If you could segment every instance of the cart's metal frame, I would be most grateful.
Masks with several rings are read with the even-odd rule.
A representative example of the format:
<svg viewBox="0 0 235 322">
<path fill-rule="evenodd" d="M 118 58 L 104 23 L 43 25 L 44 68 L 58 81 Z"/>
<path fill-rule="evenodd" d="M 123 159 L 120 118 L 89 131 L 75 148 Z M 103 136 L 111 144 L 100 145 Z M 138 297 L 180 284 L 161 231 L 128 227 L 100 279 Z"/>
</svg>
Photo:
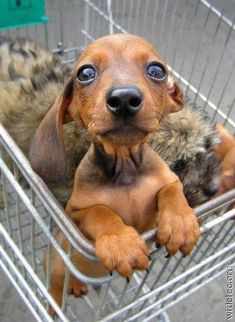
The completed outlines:
<svg viewBox="0 0 235 322">
<path fill-rule="evenodd" d="M 74 249 L 96 262 L 94 248 L 79 232 L 50 193 L 44 183 L 32 170 L 27 160 L 1 125 L 0 127 L 1 155 L 6 154 L 11 158 L 13 167 L 9 168 L 1 156 L 0 161 L 2 192 L 4 196 L 5 208 L 0 210 L 0 265 L 31 311 L 37 321 L 52 321 L 47 311 L 49 305 L 53 307 L 60 321 L 156 321 L 156 316 L 161 321 L 167 321 L 165 310 L 212 280 L 223 272 L 227 266 L 235 264 L 235 254 L 234 221 L 230 219 L 235 216 L 235 209 L 230 209 L 235 200 L 235 189 L 197 208 L 196 213 L 201 219 L 202 236 L 196 248 L 189 257 L 184 258 L 180 255 L 166 259 L 163 254 L 164 250 L 152 248 L 149 272 L 136 272 L 129 283 L 117 275 L 93 278 L 84 275 L 71 263 L 71 255 Z M 76 0 L 67 5 L 79 7 L 82 12 L 82 24 L 80 28 L 84 37 L 79 43 L 84 45 L 92 39 L 106 33 L 129 31 L 143 35 L 155 43 L 154 31 L 157 24 L 159 29 L 158 40 L 161 52 L 168 56 L 169 68 L 187 92 L 195 101 L 204 105 L 211 117 L 212 121 L 218 120 L 233 131 L 235 127 L 234 116 L 235 96 L 229 90 L 235 77 L 235 57 L 231 59 L 231 66 L 224 71 L 222 84 L 219 80 L 220 65 L 234 47 L 234 33 L 235 27 L 233 21 L 225 15 L 226 6 L 219 10 L 210 2 L 203 0 L 194 1 L 194 15 L 191 11 L 192 1 L 188 0 L 166 1 L 146 1 L 144 5 L 140 0 L 130 1 L 101 0 L 97 1 L 85 0 Z M 64 285 L 63 303 L 60 309 L 47 291 L 50 284 L 51 256 L 52 247 L 60 254 L 67 268 Z M 59 44 L 54 51 L 62 54 L 66 63 L 72 63 L 82 47 L 66 43 L 68 35 L 62 27 L 61 19 L 66 11 L 66 4 L 61 0 L 56 13 L 59 23 Z M 76 300 L 66 295 L 69 273 L 90 285 L 88 296 Z M 216 28 L 211 36 L 212 42 L 203 59 L 204 70 L 195 78 L 193 73 L 197 71 L 197 62 L 203 47 L 203 39 L 210 17 Z M 199 28 L 197 40 L 190 63 L 191 67 L 187 69 L 188 43 L 183 50 L 181 38 L 187 28 L 187 14 L 192 15 L 194 19 L 188 28 L 189 38 Z M 70 241 L 71 246 L 67 255 L 55 238 L 54 231 L 60 229 Z M 215 59 L 213 55 L 213 49 L 217 44 L 217 36 L 224 37 L 225 42 L 217 57 L 212 72 L 208 66 L 211 59 Z M 165 29 L 165 23 L 171 9 L 168 28 L 178 27 L 178 41 L 174 42 L 171 35 Z M 48 266 L 46 274 L 42 273 L 42 257 L 45 249 L 48 249 Z M 148 243 L 153 242 L 156 231 L 152 230 L 143 236 Z M 50 25 L 45 30 L 45 42 L 51 46 Z M 191 5 L 183 13 L 179 22 L 176 17 L 182 5 Z M 8 31 L 8 35 L 15 34 L 21 36 L 22 32 L 29 36 L 29 28 L 24 31 Z M 197 17 L 205 16 L 203 27 L 197 27 Z M 48 2 L 48 10 L 53 11 L 56 2 L 52 0 Z M 138 20 L 144 8 L 143 21 L 140 31 Z M 207 87 L 203 85 L 209 76 L 215 78 Z M 159 23 L 155 21 L 160 9 L 162 18 Z M 30 30 L 36 34 L 40 34 L 39 27 Z M 153 20 L 149 29 L 148 12 Z M 179 59 L 178 52 L 180 53 L 183 59 Z M 217 96 L 218 85 L 221 87 Z"/>
</svg>

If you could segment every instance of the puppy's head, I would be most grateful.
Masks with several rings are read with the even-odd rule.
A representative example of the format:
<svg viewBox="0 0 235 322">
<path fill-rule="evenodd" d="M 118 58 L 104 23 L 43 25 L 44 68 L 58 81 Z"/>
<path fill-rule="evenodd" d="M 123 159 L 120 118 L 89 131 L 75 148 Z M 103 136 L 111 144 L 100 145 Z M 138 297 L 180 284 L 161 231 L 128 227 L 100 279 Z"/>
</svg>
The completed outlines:
<svg viewBox="0 0 235 322">
<path fill-rule="evenodd" d="M 217 193 L 219 189 L 219 180 L 221 171 L 219 162 L 215 155 L 211 152 L 207 151 L 205 152 L 200 152 L 196 154 L 194 159 L 190 158 L 183 160 L 177 160 L 171 168 L 178 176 L 180 180 L 183 184 L 184 192 L 186 198 L 188 202 L 191 207 L 195 207 L 207 201 L 213 197 Z"/>
<path fill-rule="evenodd" d="M 32 143 L 30 154 L 31 163 L 33 167 L 41 176 L 50 181 L 60 181 L 64 176 L 66 168 L 62 129 L 62 124 L 68 120 L 75 120 L 79 126 L 85 127 L 92 139 L 105 145 L 120 146 L 137 146 L 146 140 L 149 135 L 155 132 L 163 116 L 181 109 L 183 104 L 181 90 L 168 76 L 167 66 L 153 47 L 143 39 L 132 35 L 117 34 L 98 39 L 89 45 L 80 57 L 72 71 L 69 81 L 38 129 Z"/>
</svg>

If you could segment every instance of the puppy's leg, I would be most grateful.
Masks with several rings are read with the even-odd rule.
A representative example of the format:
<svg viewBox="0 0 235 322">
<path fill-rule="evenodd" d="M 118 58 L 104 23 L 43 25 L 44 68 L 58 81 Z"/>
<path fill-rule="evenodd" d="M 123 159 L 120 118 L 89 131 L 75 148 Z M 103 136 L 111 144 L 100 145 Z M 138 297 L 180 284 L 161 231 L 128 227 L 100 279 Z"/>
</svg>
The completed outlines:
<svg viewBox="0 0 235 322">
<path fill-rule="evenodd" d="M 83 295 L 87 294 L 88 290 L 88 288 L 86 284 L 80 281 L 74 277 L 72 276 L 71 275 L 69 279 L 68 294 L 74 295 L 75 297 L 79 297 Z"/>
<path fill-rule="evenodd" d="M 179 181 L 169 184 L 160 190 L 158 194 L 158 202 L 157 223 L 158 230 L 157 231 L 157 238 L 160 243 L 166 246 L 168 253 L 172 255 L 176 253 L 180 250 L 186 255 L 190 253 L 193 247 L 196 243 L 200 235 L 200 231 L 198 222 L 196 217 L 192 208 L 190 208 L 184 196 L 183 191 L 182 185 Z"/>
<path fill-rule="evenodd" d="M 96 255 L 101 261 L 106 269 L 110 271 L 116 270 L 121 276 L 129 277 L 135 269 L 142 270 L 146 269 L 148 265 L 148 248 L 144 241 L 140 237 L 136 230 L 132 227 L 125 225 L 120 218 L 113 211 L 106 207 L 102 206 L 95 206 L 83 210 L 71 211 L 67 209 L 70 216 L 77 224 L 86 237 L 95 242 Z"/>
<path fill-rule="evenodd" d="M 52 274 L 51 278 L 51 282 L 49 292 L 52 296 L 58 305 L 61 306 L 62 304 L 63 289 L 64 285 L 64 280 L 65 274 L 61 274 L 63 272 L 58 272 L 59 274 Z M 87 294 L 88 290 L 87 285 L 84 283 L 78 280 L 70 274 L 68 286 L 68 291 L 67 289 L 68 294 L 73 295 L 76 297 L 79 297 L 83 295 Z M 53 308 L 51 306 L 49 309 L 49 314 L 53 316 L 56 314 Z"/>
<path fill-rule="evenodd" d="M 60 307 L 62 303 L 62 297 L 64 284 L 64 280 L 66 271 L 66 267 L 63 261 L 56 251 L 52 249 L 51 260 L 50 283 L 49 291 L 52 296 Z M 70 274 L 69 278 L 68 289 L 68 294 L 72 294 L 76 297 L 86 294 L 88 290 L 86 284 L 78 280 Z M 73 252 L 72 261 L 75 266 L 85 274 L 86 274 L 86 264 L 89 262 L 91 266 L 91 262 L 86 259 L 75 251 Z M 57 241 L 60 243 L 64 251 L 68 252 L 69 248 L 69 242 L 61 231 L 56 236 Z M 43 261 L 44 271 L 47 272 L 48 262 L 47 264 L 48 255 L 47 250 L 44 254 Z M 51 315 L 55 315 L 54 309 L 50 308 L 49 311 Z"/>
<path fill-rule="evenodd" d="M 62 304 L 63 287 L 64 281 L 64 275 L 58 275 L 52 274 L 50 284 L 49 292 L 54 299 L 60 308 Z M 49 307 L 48 311 L 51 316 L 55 316 L 56 314 L 56 313 L 52 306 L 49 306 Z"/>
</svg>

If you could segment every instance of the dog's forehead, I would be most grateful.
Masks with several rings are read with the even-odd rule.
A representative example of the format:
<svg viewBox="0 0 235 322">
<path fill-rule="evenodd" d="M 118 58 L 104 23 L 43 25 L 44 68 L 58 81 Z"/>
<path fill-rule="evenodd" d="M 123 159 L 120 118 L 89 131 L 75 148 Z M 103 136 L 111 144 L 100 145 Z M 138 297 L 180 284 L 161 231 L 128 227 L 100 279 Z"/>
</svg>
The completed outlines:
<svg viewBox="0 0 235 322">
<path fill-rule="evenodd" d="M 143 62 L 147 61 L 156 60 L 163 62 L 155 48 L 147 41 L 140 37 L 127 34 L 116 34 L 114 35 L 106 36 L 98 39 L 93 42 L 89 45 L 87 47 L 81 55 L 79 60 L 78 65 L 85 63 L 93 63 L 98 65 L 114 63 L 121 60 L 126 61 L 137 63 L 138 61 Z"/>
</svg>

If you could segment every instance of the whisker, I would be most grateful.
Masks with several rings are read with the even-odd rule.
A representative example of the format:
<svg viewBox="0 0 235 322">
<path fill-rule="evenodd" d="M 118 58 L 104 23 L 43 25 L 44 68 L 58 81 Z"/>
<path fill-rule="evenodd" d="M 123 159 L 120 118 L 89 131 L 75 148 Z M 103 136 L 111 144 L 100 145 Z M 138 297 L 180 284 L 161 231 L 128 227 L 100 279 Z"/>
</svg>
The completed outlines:
<svg viewBox="0 0 235 322">
<path fill-rule="evenodd" d="M 94 120 L 93 120 L 87 125 L 87 129 L 91 128 L 94 124 Z"/>
<path fill-rule="evenodd" d="M 164 117 L 165 116 L 161 113 L 156 111 L 155 114 L 157 115 L 155 116 L 158 121 L 161 122 Z"/>
</svg>

